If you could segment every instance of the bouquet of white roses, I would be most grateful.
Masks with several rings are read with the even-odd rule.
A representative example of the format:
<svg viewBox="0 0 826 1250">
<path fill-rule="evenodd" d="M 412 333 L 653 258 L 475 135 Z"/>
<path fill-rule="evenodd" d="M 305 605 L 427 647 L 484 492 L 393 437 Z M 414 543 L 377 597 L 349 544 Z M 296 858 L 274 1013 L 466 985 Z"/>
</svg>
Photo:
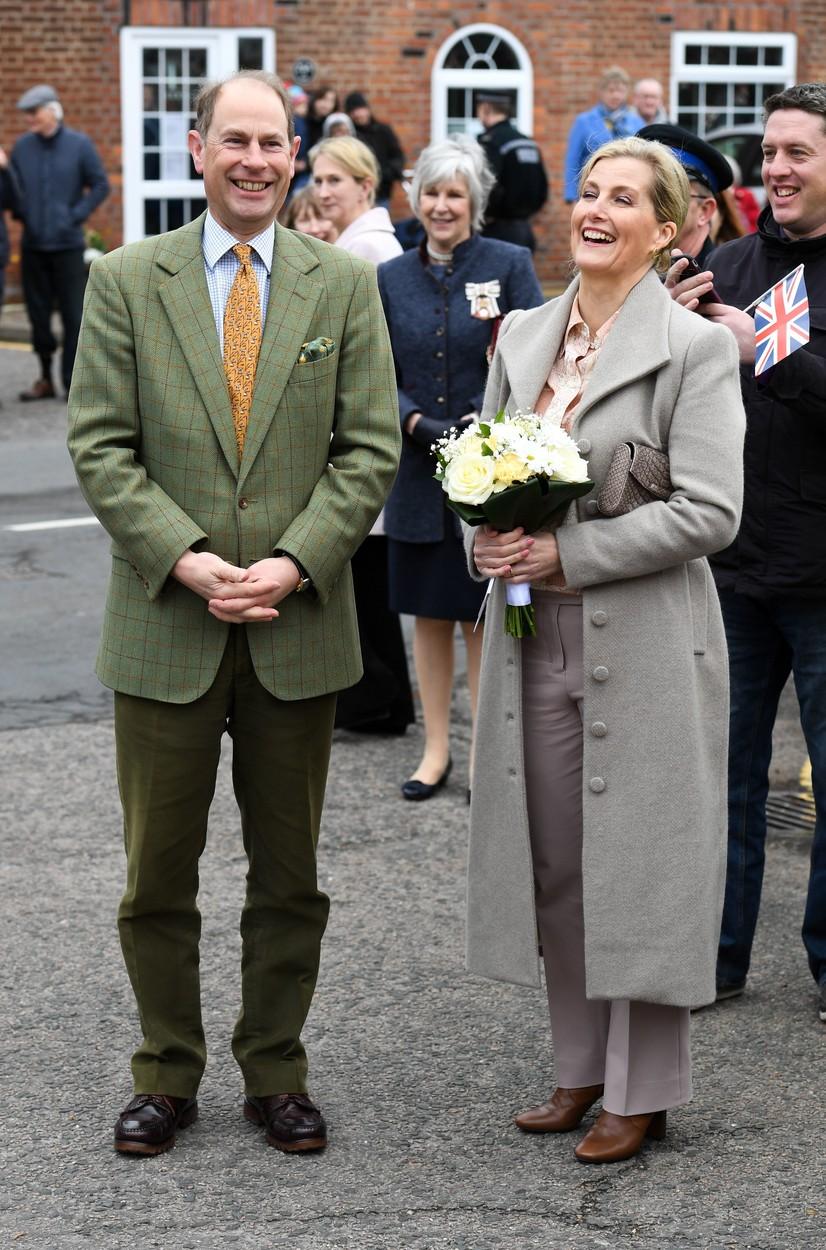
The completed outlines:
<svg viewBox="0 0 826 1250">
<path fill-rule="evenodd" d="M 487 523 L 503 533 L 521 525 L 529 533 L 545 525 L 576 498 L 589 492 L 594 484 L 588 477 L 588 463 L 582 458 L 573 439 L 555 423 L 538 414 L 517 412 L 511 417 L 502 410 L 490 421 L 476 419 L 460 429 L 453 429 L 432 445 L 439 465 L 435 477 L 441 482 L 451 508 L 470 526 Z M 535 634 L 535 616 L 530 597 L 530 587 L 507 585 L 506 632 L 518 637 Z"/>
</svg>

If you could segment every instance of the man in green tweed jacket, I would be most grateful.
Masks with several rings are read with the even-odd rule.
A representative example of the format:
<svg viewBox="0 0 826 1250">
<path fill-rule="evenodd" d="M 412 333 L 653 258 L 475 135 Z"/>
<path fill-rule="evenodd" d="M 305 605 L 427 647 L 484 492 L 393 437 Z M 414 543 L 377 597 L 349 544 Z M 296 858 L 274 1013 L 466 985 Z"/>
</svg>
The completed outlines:
<svg viewBox="0 0 826 1250">
<path fill-rule="evenodd" d="M 112 539 L 112 570 L 97 671 L 114 692 L 118 776 L 124 813 L 128 881 L 118 916 L 123 953 L 137 1001 L 143 1038 L 132 1062 L 135 1096 L 116 1121 L 115 1148 L 128 1153 L 157 1154 L 174 1146 L 176 1132 L 197 1117 L 196 1094 L 206 1059 L 199 990 L 198 868 L 224 731 L 233 739 L 233 776 L 249 867 L 242 920 L 242 1006 L 232 1045 L 245 1082 L 244 1115 L 265 1127 L 270 1144 L 287 1151 L 319 1149 L 326 1144 L 325 1120 L 306 1094 L 306 1058 L 300 1035 L 314 989 L 329 900 L 317 887 L 315 855 L 331 741 L 336 693 L 362 674 L 349 562 L 382 506 L 396 470 L 400 436 L 392 360 L 372 265 L 273 224 L 288 190 L 298 145 L 284 88 L 273 76 L 252 72 L 203 90 L 189 144 L 197 170 L 203 172 L 208 214 L 179 230 L 122 248 L 92 265 L 70 402 L 69 444 L 83 492 Z M 246 320 L 238 322 L 237 292 L 247 291 Z M 237 400 L 249 362 L 247 402 Z"/>
</svg>

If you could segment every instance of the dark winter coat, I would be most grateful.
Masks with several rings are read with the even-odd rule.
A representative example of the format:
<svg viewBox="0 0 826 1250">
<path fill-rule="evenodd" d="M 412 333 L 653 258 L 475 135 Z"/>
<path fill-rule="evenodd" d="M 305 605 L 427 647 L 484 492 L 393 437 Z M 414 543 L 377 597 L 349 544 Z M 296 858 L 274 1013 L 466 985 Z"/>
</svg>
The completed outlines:
<svg viewBox="0 0 826 1250">
<path fill-rule="evenodd" d="M 367 145 L 375 155 L 380 168 L 381 180 L 376 192 L 378 200 L 387 200 L 391 194 L 393 183 L 401 180 L 404 166 L 404 156 L 398 139 L 391 126 L 372 119 L 368 125 L 355 127 L 356 137 Z"/>
<path fill-rule="evenodd" d="M 10 161 L 19 187 L 19 215 L 24 223 L 23 248 L 41 251 L 57 251 L 84 247 L 83 224 L 94 209 L 108 196 L 110 188 L 103 166 L 91 140 L 84 134 L 62 126 L 48 139 L 32 132 L 22 136 L 15 144 Z"/>
<path fill-rule="evenodd" d="M 761 213 L 758 232 L 727 243 L 713 253 L 707 266 L 713 271 L 715 287 L 724 301 L 742 309 L 802 262 L 809 301 L 810 342 L 756 379 L 751 365 L 741 367 L 741 386 L 748 420 L 744 454 L 745 490 L 741 527 L 734 543 L 712 559 L 717 586 L 761 598 L 777 594 L 826 598 L 826 235 L 797 242 L 782 235 L 768 208 Z"/>
<path fill-rule="evenodd" d="M 475 409 L 481 411 L 488 371 L 486 351 L 492 337 L 492 323 L 472 317 L 464 284 L 499 280 L 501 291 L 498 301 L 501 313 L 539 306 L 544 300 L 528 250 L 496 240 L 473 236 L 455 249 L 452 265 L 439 278 L 432 272 L 422 247 L 378 266 L 378 284 L 390 333 L 396 371 L 401 425 L 416 410 L 431 418 L 443 417 L 446 427 Z M 385 529 L 389 537 L 406 542 L 437 542 L 444 538 L 445 511 L 443 490 L 433 476 L 437 465 L 431 452 L 405 433 L 398 476 L 385 507 Z"/>
</svg>

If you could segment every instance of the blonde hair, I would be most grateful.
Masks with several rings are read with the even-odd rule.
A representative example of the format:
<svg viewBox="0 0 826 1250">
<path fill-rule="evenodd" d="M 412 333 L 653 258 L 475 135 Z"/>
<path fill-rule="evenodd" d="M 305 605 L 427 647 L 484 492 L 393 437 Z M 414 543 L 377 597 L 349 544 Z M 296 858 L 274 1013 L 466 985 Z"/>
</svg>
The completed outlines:
<svg viewBox="0 0 826 1250">
<path fill-rule="evenodd" d="M 368 191 L 368 202 L 371 207 L 375 204 L 376 190 L 381 180 L 379 165 L 371 149 L 358 138 L 347 136 L 339 136 L 322 140 L 310 150 L 308 159 L 312 170 L 318 157 L 322 155 L 334 162 L 359 183 L 370 179 L 372 184 Z"/>
<path fill-rule="evenodd" d="M 598 162 L 605 159 L 626 158 L 639 160 L 649 166 L 652 175 L 649 193 L 656 220 L 660 223 L 673 223 L 676 227 L 675 240 L 684 225 L 690 202 L 690 185 L 684 167 L 662 143 L 633 136 L 610 141 L 595 151 L 584 166 L 579 177 L 578 192 L 581 196 L 583 187 Z M 655 269 L 661 272 L 668 268 L 673 240 L 665 247 L 655 252 L 652 258 Z"/>
</svg>

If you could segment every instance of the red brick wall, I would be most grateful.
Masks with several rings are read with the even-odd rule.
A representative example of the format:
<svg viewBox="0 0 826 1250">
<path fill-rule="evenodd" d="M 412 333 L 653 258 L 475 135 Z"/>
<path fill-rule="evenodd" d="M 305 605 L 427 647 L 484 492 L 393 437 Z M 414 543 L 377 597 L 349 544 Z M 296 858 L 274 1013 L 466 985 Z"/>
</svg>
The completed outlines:
<svg viewBox="0 0 826 1250">
<path fill-rule="evenodd" d="M 458 27 L 484 21 L 504 26 L 526 46 L 534 62 L 535 136 L 543 148 L 552 181 L 552 201 L 540 218 L 538 264 L 545 281 L 564 277 L 567 254 L 567 210 L 561 198 L 561 175 L 566 137 L 573 115 L 595 102 L 595 80 L 603 66 L 619 62 L 632 76 L 653 75 L 669 83 L 671 34 L 676 30 L 784 31 L 799 35 L 799 81 L 826 77 L 826 0 L 717 4 L 698 1 L 652 6 L 649 0 L 618 0 L 608 11 L 583 0 L 421 0 L 296 0 L 188 0 L 130 0 L 131 24 L 179 26 L 187 10 L 191 25 L 272 27 L 276 30 L 278 71 L 287 78 L 297 56 L 312 56 L 321 77 L 332 81 L 343 94 L 354 88 L 367 90 L 376 115 L 396 127 L 410 162 L 429 140 L 431 71 L 438 48 Z M 69 125 L 88 132 L 97 144 L 113 185 L 113 193 L 91 220 L 111 245 L 119 242 L 122 220 L 118 33 L 125 8 L 122 0 L 0 0 L 0 43 L 4 69 L 0 85 L 0 141 L 8 149 L 23 128 L 14 104 L 24 89 L 36 82 L 49 81 L 60 91 Z M 394 212 L 405 213 L 403 196 L 394 201 Z"/>
</svg>

